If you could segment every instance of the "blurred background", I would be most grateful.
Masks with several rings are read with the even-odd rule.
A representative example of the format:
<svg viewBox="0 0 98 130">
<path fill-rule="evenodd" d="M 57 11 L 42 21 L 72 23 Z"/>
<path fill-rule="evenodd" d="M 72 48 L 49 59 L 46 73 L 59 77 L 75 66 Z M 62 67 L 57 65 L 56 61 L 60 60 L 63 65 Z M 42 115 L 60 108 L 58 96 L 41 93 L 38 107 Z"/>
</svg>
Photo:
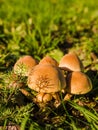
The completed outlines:
<svg viewBox="0 0 98 130">
<path fill-rule="evenodd" d="M 19 57 L 20 56 L 28 54 L 34 57 L 38 60 L 39 60 L 44 56 L 48 54 L 49 55 L 53 57 L 57 60 L 59 61 L 63 55 L 69 51 L 70 50 L 75 50 L 75 51 L 79 56 L 83 62 L 84 66 L 88 66 L 92 61 L 92 52 L 96 55 L 98 55 L 98 20 L 98 4 L 97 0 L 80 0 L 82 1 L 74 0 L 45 0 L 47 1 L 41 0 L 6 0 L 0 0 L 0 70 L 7 69 L 12 66 Z"/>
</svg>

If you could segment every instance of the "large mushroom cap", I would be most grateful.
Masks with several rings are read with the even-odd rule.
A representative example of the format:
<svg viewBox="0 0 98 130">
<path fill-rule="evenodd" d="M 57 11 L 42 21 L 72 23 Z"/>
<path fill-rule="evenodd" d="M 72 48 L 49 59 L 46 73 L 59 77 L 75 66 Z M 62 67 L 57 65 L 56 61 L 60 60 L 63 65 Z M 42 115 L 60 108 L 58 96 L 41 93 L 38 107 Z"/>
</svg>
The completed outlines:
<svg viewBox="0 0 98 130">
<path fill-rule="evenodd" d="M 41 60 L 39 63 L 40 64 L 49 65 L 49 64 L 54 66 L 58 66 L 58 62 L 53 58 L 49 56 L 46 56 L 42 59 Z"/>
<path fill-rule="evenodd" d="M 78 94 L 76 95 L 81 94 L 85 94 L 89 92 L 89 90 L 90 92 L 92 88 L 92 84 L 90 78 L 85 74 L 81 72 L 71 72 L 73 73 L 69 73 L 67 77 L 67 89 L 66 87 L 67 92 L 73 94 Z"/>
<path fill-rule="evenodd" d="M 33 66 L 34 67 L 36 64 L 37 66 L 37 61 L 32 57 L 28 55 L 26 55 L 24 56 L 19 58 L 15 64 L 13 68 L 15 74 L 20 75 L 20 74 L 24 76 L 28 76 L 29 73 Z"/>
<path fill-rule="evenodd" d="M 48 93 L 52 93 L 60 91 L 60 90 L 66 86 L 65 79 L 63 75 L 61 70 L 57 67 L 50 65 L 36 65 L 31 71 L 28 77 L 28 80 L 27 84 L 28 82 L 28 87 L 38 92 Z"/>
<path fill-rule="evenodd" d="M 71 52 L 69 53 L 64 55 L 61 59 L 59 65 L 60 68 L 65 70 L 72 71 L 82 71 L 84 69 L 83 66 L 83 65 L 79 58 L 76 54 L 77 53 Z"/>
</svg>

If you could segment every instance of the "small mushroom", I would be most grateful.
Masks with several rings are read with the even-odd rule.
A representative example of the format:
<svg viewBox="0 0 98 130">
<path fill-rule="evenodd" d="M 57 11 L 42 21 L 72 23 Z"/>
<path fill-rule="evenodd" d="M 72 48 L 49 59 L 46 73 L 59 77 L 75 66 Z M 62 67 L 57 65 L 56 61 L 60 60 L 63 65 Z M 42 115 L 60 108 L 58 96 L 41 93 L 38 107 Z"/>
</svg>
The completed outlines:
<svg viewBox="0 0 98 130">
<path fill-rule="evenodd" d="M 45 103 L 51 100 L 52 100 L 52 95 L 48 93 L 44 95 L 43 98 L 43 102 Z"/>
<path fill-rule="evenodd" d="M 83 65 L 76 53 L 72 52 L 69 53 L 64 55 L 61 59 L 59 65 L 60 68 L 64 70 L 71 71 L 83 71 L 84 69 Z"/>
<path fill-rule="evenodd" d="M 36 64 L 37 66 L 37 61 L 35 59 L 28 55 L 26 55 L 24 56 L 19 58 L 15 64 L 13 68 L 15 74 L 24 76 L 28 76 L 29 73 L 33 66 L 34 67 Z"/>
<path fill-rule="evenodd" d="M 52 94 L 52 96 L 55 100 L 55 106 L 60 104 L 60 99 L 58 95 L 60 94 L 58 94 L 61 90 L 62 92 L 62 89 L 66 87 L 66 84 L 64 76 L 62 72 L 58 67 L 50 65 L 42 65 L 38 64 L 40 65 L 36 65 L 31 71 L 28 77 L 28 79 L 27 83 L 29 88 L 36 91 L 39 94 L 36 96 L 38 100 L 36 100 L 45 104 L 48 101 L 52 99 L 51 96 Z M 49 97 L 48 98 L 48 99 L 45 98 Z"/>
<path fill-rule="evenodd" d="M 87 75 L 82 72 L 76 71 L 78 72 L 70 72 L 67 76 L 66 81 L 67 85 L 66 90 L 68 94 L 65 95 L 64 99 L 65 101 L 70 99 L 72 95 L 78 95 L 85 94 L 91 91 L 92 89 L 92 83 L 90 79 Z"/>
<path fill-rule="evenodd" d="M 49 65 L 48 64 L 55 66 L 58 66 L 59 65 L 57 61 L 53 58 L 49 56 L 45 56 L 44 58 L 40 60 L 39 64 Z"/>
<path fill-rule="evenodd" d="M 48 93 L 44 94 L 45 93 L 39 93 L 36 97 L 36 102 L 40 102 L 47 103 L 47 102 L 52 100 L 52 95 Z"/>
</svg>

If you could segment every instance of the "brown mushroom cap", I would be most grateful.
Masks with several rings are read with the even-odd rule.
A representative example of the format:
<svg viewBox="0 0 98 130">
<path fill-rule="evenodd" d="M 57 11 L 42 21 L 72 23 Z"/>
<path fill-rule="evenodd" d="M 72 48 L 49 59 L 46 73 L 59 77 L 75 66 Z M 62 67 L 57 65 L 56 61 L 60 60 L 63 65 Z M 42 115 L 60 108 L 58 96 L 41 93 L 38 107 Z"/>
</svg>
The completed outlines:
<svg viewBox="0 0 98 130">
<path fill-rule="evenodd" d="M 89 92 L 90 90 L 91 92 L 92 87 L 92 83 L 89 77 L 85 74 L 81 72 L 71 72 L 73 73 L 69 73 L 67 77 L 67 86 L 66 91 L 71 94 L 78 94 L 76 95 L 81 94 L 85 94 Z"/>
<path fill-rule="evenodd" d="M 28 82 L 28 87 L 38 92 L 49 93 L 54 93 L 59 91 L 63 88 L 65 88 L 66 84 L 64 76 L 61 70 L 57 67 L 50 65 L 36 65 L 31 71 L 28 77 L 28 79 L 27 84 Z"/>
<path fill-rule="evenodd" d="M 79 58 L 74 52 L 70 52 L 70 53 L 64 55 L 60 61 L 59 66 L 60 68 L 68 71 L 82 71 L 84 68 L 82 63 Z"/>
<path fill-rule="evenodd" d="M 28 76 L 29 73 L 33 66 L 34 67 L 36 64 L 37 66 L 37 61 L 35 59 L 28 55 L 25 56 L 21 57 L 20 57 L 15 64 L 13 68 L 15 74 L 20 75 L 20 74 L 24 76 Z"/>
<path fill-rule="evenodd" d="M 48 64 L 55 66 L 58 66 L 58 62 L 53 58 L 49 56 L 45 56 L 44 58 L 40 60 L 39 64 L 49 65 Z"/>
</svg>

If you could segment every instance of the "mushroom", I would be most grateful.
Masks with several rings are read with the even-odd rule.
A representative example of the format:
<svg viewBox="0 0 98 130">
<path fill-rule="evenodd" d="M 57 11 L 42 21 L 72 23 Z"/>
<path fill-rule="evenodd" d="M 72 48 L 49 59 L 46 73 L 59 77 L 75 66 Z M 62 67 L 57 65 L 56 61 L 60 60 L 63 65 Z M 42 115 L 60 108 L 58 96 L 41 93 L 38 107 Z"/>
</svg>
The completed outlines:
<svg viewBox="0 0 98 130">
<path fill-rule="evenodd" d="M 34 67 L 36 64 L 37 66 L 37 61 L 35 59 L 28 55 L 26 55 L 24 56 L 19 58 L 15 64 L 13 68 L 15 74 L 24 76 L 28 76 L 29 73 L 33 66 Z"/>
<path fill-rule="evenodd" d="M 69 53 L 64 55 L 61 59 L 59 65 L 60 68 L 64 70 L 71 71 L 83 71 L 84 68 L 82 63 L 76 53 L 72 52 Z"/>
<path fill-rule="evenodd" d="M 43 65 L 45 64 L 41 65 L 40 64 L 38 65 L 37 65 L 30 71 L 27 82 L 29 88 L 37 92 L 36 99 L 36 101 L 40 102 L 44 104 L 45 104 L 53 98 L 55 99 L 55 101 L 54 105 L 57 106 L 60 104 L 59 92 L 63 90 L 62 89 L 66 87 L 66 84 L 64 76 L 62 72 L 58 67 L 50 65 Z"/>
<path fill-rule="evenodd" d="M 67 85 L 66 90 L 67 93 L 64 98 L 65 101 L 70 99 L 72 95 L 78 95 L 85 94 L 91 91 L 92 89 L 92 83 L 90 79 L 85 73 L 77 71 L 78 72 L 71 72 L 67 75 L 66 80 Z"/>
<path fill-rule="evenodd" d="M 45 56 L 39 63 L 40 64 L 48 65 L 49 64 L 54 66 L 58 66 L 59 65 L 57 61 L 53 58 L 49 56 Z"/>
<path fill-rule="evenodd" d="M 52 100 L 52 95 L 48 93 L 44 94 L 45 93 L 41 93 L 37 94 L 36 98 L 36 102 L 41 102 L 46 103 L 51 100 Z"/>
</svg>

